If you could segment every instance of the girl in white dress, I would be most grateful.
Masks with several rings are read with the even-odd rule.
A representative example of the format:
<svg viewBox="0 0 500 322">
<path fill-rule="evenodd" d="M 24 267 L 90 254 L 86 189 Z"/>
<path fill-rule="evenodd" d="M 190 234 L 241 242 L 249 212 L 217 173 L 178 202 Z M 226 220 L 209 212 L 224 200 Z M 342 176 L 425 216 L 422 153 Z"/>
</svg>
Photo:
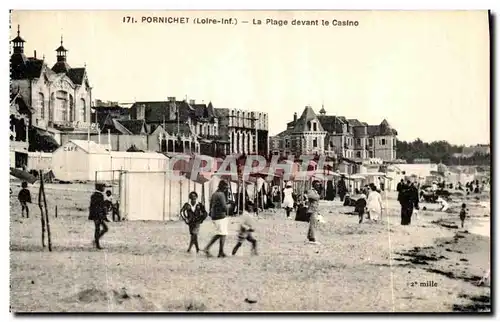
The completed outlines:
<svg viewBox="0 0 500 322">
<path fill-rule="evenodd" d="M 284 196 L 282 207 L 286 210 L 287 218 L 289 218 L 294 205 L 292 184 L 289 181 L 286 185 L 285 189 L 283 190 Z"/>
</svg>

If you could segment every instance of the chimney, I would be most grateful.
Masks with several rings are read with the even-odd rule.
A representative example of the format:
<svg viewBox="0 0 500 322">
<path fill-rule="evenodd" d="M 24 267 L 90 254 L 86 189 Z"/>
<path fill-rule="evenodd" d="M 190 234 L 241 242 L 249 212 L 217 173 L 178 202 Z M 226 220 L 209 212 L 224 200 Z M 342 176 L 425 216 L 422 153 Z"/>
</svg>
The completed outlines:
<svg viewBox="0 0 500 322">
<path fill-rule="evenodd" d="M 297 120 L 297 114 L 295 111 L 293 121 L 296 122 Z"/>
<path fill-rule="evenodd" d="M 174 97 L 168 97 L 168 101 L 171 102 L 175 102 L 176 100 L 176 98 Z"/>
<path fill-rule="evenodd" d="M 35 60 L 37 58 L 37 54 L 35 49 L 34 51 L 34 56 Z"/>
<path fill-rule="evenodd" d="M 190 99 L 189 102 L 190 105 L 195 105 L 195 100 L 194 99 Z"/>
<path fill-rule="evenodd" d="M 143 104 L 141 104 L 137 106 L 136 119 L 139 120 L 144 120 L 145 118 L 145 105 Z"/>
</svg>

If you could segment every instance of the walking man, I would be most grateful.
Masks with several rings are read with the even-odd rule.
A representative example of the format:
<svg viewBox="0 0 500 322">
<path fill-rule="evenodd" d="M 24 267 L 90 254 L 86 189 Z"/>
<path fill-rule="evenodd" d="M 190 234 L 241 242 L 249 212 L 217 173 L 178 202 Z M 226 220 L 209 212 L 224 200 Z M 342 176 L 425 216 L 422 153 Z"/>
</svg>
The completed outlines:
<svg viewBox="0 0 500 322">
<path fill-rule="evenodd" d="M 106 213 L 107 211 L 104 197 L 103 193 L 104 193 L 105 188 L 104 184 L 97 183 L 95 186 L 96 191 L 92 194 L 90 199 L 89 214 L 89 220 L 93 220 L 95 225 L 94 242 L 93 240 L 94 246 L 98 249 L 102 249 L 100 244 L 100 240 L 104 234 L 108 232 L 108 227 L 106 223 L 107 219 Z"/>
</svg>

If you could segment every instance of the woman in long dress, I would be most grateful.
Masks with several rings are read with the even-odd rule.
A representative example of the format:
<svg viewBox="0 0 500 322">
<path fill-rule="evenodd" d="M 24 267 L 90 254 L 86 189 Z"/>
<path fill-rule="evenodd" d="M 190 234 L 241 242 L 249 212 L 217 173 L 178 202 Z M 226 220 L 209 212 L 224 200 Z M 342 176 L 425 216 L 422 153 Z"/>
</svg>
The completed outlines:
<svg viewBox="0 0 500 322">
<path fill-rule="evenodd" d="M 377 190 L 377 187 L 373 184 L 370 185 L 370 190 L 367 201 L 367 208 L 369 215 L 370 219 L 374 221 L 378 221 L 380 218 L 382 211 L 383 206 L 382 199 L 380 194 Z"/>
<path fill-rule="evenodd" d="M 291 182 L 287 182 L 285 189 L 283 190 L 284 196 L 282 207 L 284 208 L 286 212 L 287 218 L 289 218 L 294 205 L 293 192 L 293 190 Z"/>
</svg>

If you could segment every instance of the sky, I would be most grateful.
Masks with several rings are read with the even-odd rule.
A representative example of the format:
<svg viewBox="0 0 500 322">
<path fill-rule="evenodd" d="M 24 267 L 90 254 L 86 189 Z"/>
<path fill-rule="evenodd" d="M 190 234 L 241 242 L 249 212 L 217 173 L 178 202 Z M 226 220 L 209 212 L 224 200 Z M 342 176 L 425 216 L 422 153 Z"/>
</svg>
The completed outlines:
<svg viewBox="0 0 500 322">
<path fill-rule="evenodd" d="M 323 105 L 328 114 L 356 118 L 370 124 L 379 124 L 384 118 L 398 131 L 400 140 L 412 140 L 419 138 L 425 141 L 446 140 L 455 144 L 490 144 L 490 77 L 488 12 L 481 11 L 195 11 L 13 11 L 11 18 L 11 40 L 16 34 L 18 24 L 25 42 L 25 53 L 31 57 L 36 49 L 38 59 L 43 56 L 50 67 L 54 64 L 61 36 L 68 51 L 68 63 L 72 68 L 86 65 L 94 99 L 124 102 L 166 100 L 169 96 L 213 103 L 214 107 L 268 112 L 270 136 L 283 131 L 295 112 L 300 115 L 308 104 L 318 113 Z M 188 24 L 142 23 L 142 17 L 189 17 Z M 192 23 L 195 18 L 237 18 L 237 25 L 206 25 Z M 319 26 L 291 26 L 294 20 L 319 20 Z M 333 26 L 332 21 L 358 21 L 357 26 Z M 287 20 L 287 26 L 267 25 L 266 19 Z M 125 16 L 136 18 L 137 23 L 123 23 Z M 262 21 L 262 25 L 253 25 L 253 19 Z M 321 20 L 329 21 L 329 26 L 321 26 Z"/>
</svg>

